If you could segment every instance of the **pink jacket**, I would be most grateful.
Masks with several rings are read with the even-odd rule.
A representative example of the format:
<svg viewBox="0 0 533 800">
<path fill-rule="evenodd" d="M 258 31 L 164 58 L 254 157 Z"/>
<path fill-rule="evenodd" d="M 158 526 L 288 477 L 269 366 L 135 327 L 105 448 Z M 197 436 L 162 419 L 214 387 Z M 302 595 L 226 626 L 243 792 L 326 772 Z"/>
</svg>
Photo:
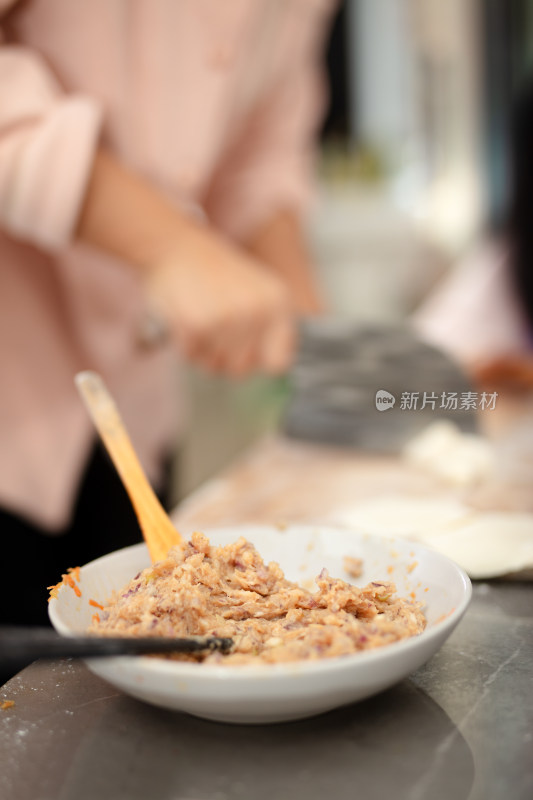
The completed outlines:
<svg viewBox="0 0 533 800">
<path fill-rule="evenodd" d="M 72 384 L 77 370 L 91 368 L 103 374 L 119 404 L 150 479 L 156 481 L 159 456 L 172 442 L 178 417 L 175 356 L 166 345 L 147 347 L 140 334 L 145 316 L 143 297 L 129 266 L 72 240 L 96 145 L 101 141 L 183 206 L 201 206 L 214 224 L 237 239 L 246 235 L 280 207 L 303 208 L 309 194 L 314 132 L 323 106 L 320 61 L 325 26 L 332 0 L 110 0 L 32 0 L 20 3 L 0 0 L 0 364 L 2 372 L 0 403 L 0 505 L 16 510 L 53 530 L 65 524 L 94 432 Z"/>
</svg>

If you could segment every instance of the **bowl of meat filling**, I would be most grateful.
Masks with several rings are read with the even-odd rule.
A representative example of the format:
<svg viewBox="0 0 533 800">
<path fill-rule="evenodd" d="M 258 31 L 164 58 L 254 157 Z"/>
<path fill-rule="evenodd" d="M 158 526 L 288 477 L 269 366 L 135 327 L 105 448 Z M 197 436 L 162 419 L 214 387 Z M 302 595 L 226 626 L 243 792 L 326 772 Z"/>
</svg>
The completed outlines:
<svg viewBox="0 0 533 800">
<path fill-rule="evenodd" d="M 431 658 L 448 637 L 467 609 L 471 594 L 471 583 L 461 568 L 441 554 L 406 540 L 385 538 L 347 529 L 313 525 L 263 526 L 245 525 L 194 533 L 163 560 L 152 565 L 143 543 L 112 553 L 79 568 L 69 570 L 50 603 L 50 618 L 56 630 L 67 637 L 87 633 L 95 636 L 162 637 L 225 637 L 233 641 L 230 650 L 143 656 L 124 656 L 86 660 L 89 668 L 114 686 L 148 703 L 218 721 L 249 724 L 272 723 L 308 717 L 367 698 L 399 682 Z"/>
</svg>

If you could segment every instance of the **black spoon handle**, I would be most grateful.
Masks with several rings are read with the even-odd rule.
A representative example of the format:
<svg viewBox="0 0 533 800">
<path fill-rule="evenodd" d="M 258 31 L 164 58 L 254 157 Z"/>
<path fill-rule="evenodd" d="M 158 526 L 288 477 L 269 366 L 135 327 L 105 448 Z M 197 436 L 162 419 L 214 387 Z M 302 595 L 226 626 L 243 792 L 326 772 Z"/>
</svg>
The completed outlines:
<svg viewBox="0 0 533 800">
<path fill-rule="evenodd" d="M 8 626 L 0 628 L 0 663 L 26 661 L 45 658 L 74 657 L 78 658 L 127 655 L 136 655 L 154 653 L 194 653 L 218 650 L 228 652 L 234 643 L 231 638 L 217 637 L 189 637 L 185 638 L 151 637 L 136 638 L 132 637 L 62 636 L 51 629 L 29 627 Z"/>
</svg>

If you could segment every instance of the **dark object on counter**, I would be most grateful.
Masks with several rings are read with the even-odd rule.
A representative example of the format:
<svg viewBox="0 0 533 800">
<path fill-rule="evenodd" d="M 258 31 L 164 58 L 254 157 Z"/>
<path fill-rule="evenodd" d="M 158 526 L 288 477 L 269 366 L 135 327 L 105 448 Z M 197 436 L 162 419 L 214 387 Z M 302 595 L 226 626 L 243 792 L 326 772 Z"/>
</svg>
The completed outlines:
<svg viewBox="0 0 533 800">
<path fill-rule="evenodd" d="M 61 636 L 53 630 L 43 627 L 6 626 L 0 628 L 0 662 L 2 666 L 28 662 L 40 658 L 55 658 L 64 657 L 87 658 L 110 656 L 174 653 L 194 653 L 217 650 L 228 652 L 234 644 L 232 638 L 214 637 L 190 637 L 184 638 L 150 637 L 139 638 L 129 637 L 105 637 L 89 636 L 69 637 Z"/>
<path fill-rule="evenodd" d="M 383 326 L 362 326 L 342 320 L 323 319 L 304 322 L 302 327 L 299 353 L 290 375 L 291 393 L 282 425 L 285 434 L 294 438 L 334 445 L 354 446 L 360 449 L 382 453 L 397 453 L 414 436 L 437 420 L 447 419 L 467 433 L 477 430 L 477 414 L 481 397 L 455 362 L 440 350 L 421 341 L 407 325 Z"/>
</svg>

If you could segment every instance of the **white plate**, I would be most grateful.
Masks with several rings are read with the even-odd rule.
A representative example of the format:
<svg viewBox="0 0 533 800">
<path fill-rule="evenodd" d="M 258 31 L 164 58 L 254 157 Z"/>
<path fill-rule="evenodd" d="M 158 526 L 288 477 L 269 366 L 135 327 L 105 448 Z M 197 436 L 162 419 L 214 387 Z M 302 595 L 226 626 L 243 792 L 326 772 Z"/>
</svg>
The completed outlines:
<svg viewBox="0 0 533 800">
<path fill-rule="evenodd" d="M 255 545 L 265 561 L 277 560 L 288 578 L 307 585 L 325 566 L 332 576 L 350 579 L 342 568 L 343 556 L 348 555 L 364 559 L 364 573 L 355 583 L 362 585 L 372 580 L 393 579 L 401 596 L 413 593 L 424 604 L 428 625 L 422 635 L 370 651 L 320 661 L 270 665 L 224 667 L 172 661 L 147 657 L 116 657 L 87 660 L 92 671 L 126 693 L 152 704 L 219 721 L 250 724 L 271 723 L 309 717 L 371 696 L 400 681 L 423 664 L 439 649 L 466 611 L 471 595 L 470 580 L 461 568 L 447 558 L 416 543 L 367 535 L 355 531 L 323 526 L 293 525 L 283 529 L 265 526 L 243 526 L 205 531 L 213 544 L 228 544 L 243 535 Z M 147 549 L 141 544 L 114 552 L 81 568 L 81 599 L 66 585 L 49 605 L 52 624 L 63 635 L 74 635 L 85 631 L 95 610 L 88 602 L 91 598 L 102 602 L 149 564 Z"/>
</svg>

